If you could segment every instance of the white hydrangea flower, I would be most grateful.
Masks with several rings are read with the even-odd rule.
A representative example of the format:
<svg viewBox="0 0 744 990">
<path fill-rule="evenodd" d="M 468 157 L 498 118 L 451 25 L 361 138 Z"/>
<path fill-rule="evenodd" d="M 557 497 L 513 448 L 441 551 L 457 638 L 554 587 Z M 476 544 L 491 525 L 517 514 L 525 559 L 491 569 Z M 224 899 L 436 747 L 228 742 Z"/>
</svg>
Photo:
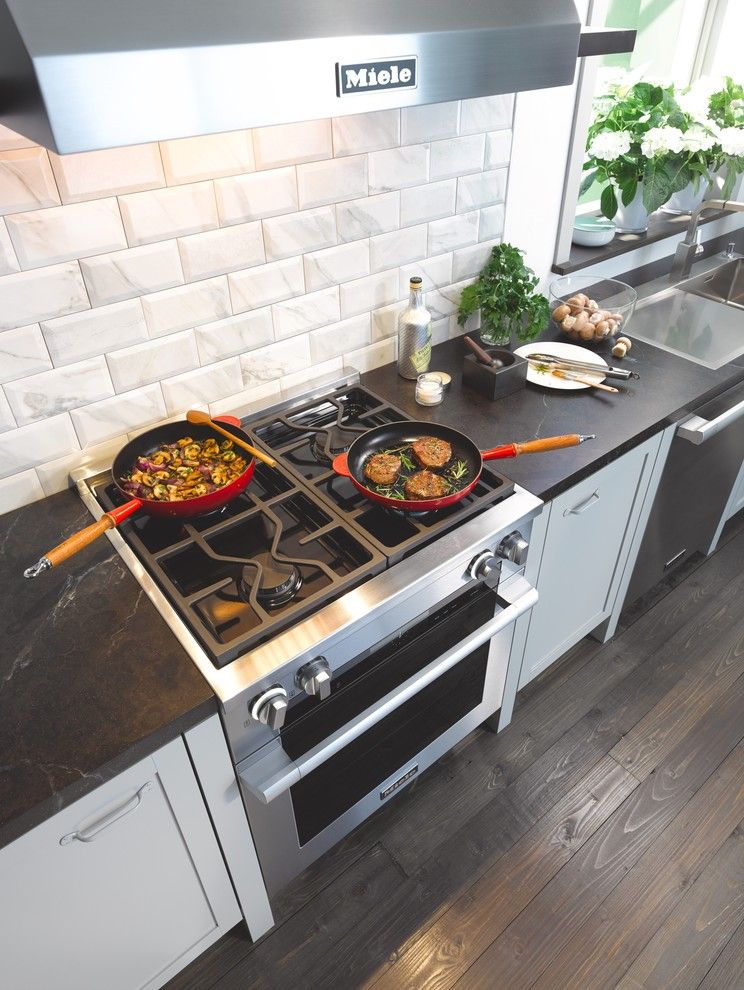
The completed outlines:
<svg viewBox="0 0 744 990">
<path fill-rule="evenodd" d="M 661 154 L 678 152 L 682 150 L 684 135 L 680 129 L 668 126 L 652 128 L 647 131 L 641 144 L 641 152 L 645 158 L 652 158 Z"/>
<path fill-rule="evenodd" d="M 701 151 L 706 151 L 712 148 L 717 142 L 717 137 L 715 133 L 711 133 L 706 128 L 696 125 L 692 125 L 682 136 L 682 150 L 693 153 Z"/>
<path fill-rule="evenodd" d="M 720 130 L 718 134 L 718 140 L 724 153 L 734 156 L 744 156 L 744 130 L 737 127 L 727 127 Z"/>
<path fill-rule="evenodd" d="M 719 77 L 705 76 L 700 78 L 685 90 L 676 94 L 676 99 L 682 111 L 696 121 L 701 122 L 707 119 L 709 111 L 709 103 L 712 95 L 723 88 L 725 82 Z"/>
<path fill-rule="evenodd" d="M 603 131 L 595 136 L 589 148 L 589 155 L 604 161 L 612 161 L 627 153 L 630 149 L 632 139 L 628 131 Z"/>
</svg>

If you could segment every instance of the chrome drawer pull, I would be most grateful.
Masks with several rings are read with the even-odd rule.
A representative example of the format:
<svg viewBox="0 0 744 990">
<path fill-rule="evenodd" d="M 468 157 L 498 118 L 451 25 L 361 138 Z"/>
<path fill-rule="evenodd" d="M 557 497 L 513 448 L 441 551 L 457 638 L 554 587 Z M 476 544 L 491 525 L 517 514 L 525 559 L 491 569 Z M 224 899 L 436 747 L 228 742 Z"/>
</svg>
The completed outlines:
<svg viewBox="0 0 744 990">
<path fill-rule="evenodd" d="M 92 825 L 85 829 L 67 834 L 60 838 L 59 843 L 62 847 L 77 839 L 82 842 L 91 842 L 102 832 L 117 821 L 134 811 L 140 804 L 144 796 L 153 786 L 152 782 L 148 781 L 129 799 L 123 804 L 113 810 Z"/>
<path fill-rule="evenodd" d="M 573 508 L 564 510 L 564 517 L 570 514 L 581 514 L 601 499 L 597 490 L 595 490 L 588 498 L 574 506 Z"/>
<path fill-rule="evenodd" d="M 700 445 L 739 419 L 744 413 L 744 400 L 742 400 L 712 420 L 708 421 L 698 416 L 693 416 L 680 425 L 677 430 L 677 436 L 687 440 L 696 445 Z"/>
</svg>

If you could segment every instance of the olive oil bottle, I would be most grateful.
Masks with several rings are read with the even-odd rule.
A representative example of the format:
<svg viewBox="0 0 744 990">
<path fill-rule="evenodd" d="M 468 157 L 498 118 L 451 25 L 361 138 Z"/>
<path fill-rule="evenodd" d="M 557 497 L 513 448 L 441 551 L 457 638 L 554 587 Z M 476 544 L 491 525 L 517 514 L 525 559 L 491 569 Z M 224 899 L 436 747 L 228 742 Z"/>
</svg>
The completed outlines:
<svg viewBox="0 0 744 990">
<path fill-rule="evenodd" d="M 398 322 L 398 357 L 397 366 L 399 375 L 408 379 L 414 379 L 429 369 L 431 354 L 431 316 L 424 304 L 421 277 L 414 276 L 410 280 L 410 296 L 408 306 L 400 315 Z"/>
</svg>

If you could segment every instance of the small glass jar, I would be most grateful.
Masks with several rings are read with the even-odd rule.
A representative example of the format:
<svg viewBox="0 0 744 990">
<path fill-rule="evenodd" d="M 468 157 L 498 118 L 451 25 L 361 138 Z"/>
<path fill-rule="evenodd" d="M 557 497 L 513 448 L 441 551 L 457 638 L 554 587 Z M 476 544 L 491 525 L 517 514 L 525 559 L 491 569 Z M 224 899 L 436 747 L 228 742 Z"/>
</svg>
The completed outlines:
<svg viewBox="0 0 744 990">
<path fill-rule="evenodd" d="M 444 388 L 442 381 L 438 374 L 434 373 L 425 373 L 418 376 L 415 391 L 415 398 L 417 403 L 424 406 L 432 406 L 440 404 L 443 400 Z"/>
</svg>

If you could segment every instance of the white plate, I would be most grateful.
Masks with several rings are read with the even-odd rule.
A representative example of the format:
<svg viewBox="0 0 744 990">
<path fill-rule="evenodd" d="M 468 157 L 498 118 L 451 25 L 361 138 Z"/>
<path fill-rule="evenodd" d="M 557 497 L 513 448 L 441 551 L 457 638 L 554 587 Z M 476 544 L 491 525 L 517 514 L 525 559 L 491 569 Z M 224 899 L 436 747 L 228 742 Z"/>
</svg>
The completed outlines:
<svg viewBox="0 0 744 990">
<path fill-rule="evenodd" d="M 514 353 L 522 357 L 527 357 L 531 354 L 542 353 L 565 359 L 597 365 L 598 370 L 597 374 L 587 372 L 587 376 L 601 383 L 605 378 L 605 371 L 608 367 L 607 362 L 601 357 L 588 349 L 567 343 L 555 342 L 536 341 L 517 348 Z M 561 390 L 583 390 L 591 387 L 582 383 L 560 378 L 548 372 L 539 371 L 534 365 L 530 364 L 527 370 L 527 380 L 535 384 L 550 388 Z"/>
</svg>

